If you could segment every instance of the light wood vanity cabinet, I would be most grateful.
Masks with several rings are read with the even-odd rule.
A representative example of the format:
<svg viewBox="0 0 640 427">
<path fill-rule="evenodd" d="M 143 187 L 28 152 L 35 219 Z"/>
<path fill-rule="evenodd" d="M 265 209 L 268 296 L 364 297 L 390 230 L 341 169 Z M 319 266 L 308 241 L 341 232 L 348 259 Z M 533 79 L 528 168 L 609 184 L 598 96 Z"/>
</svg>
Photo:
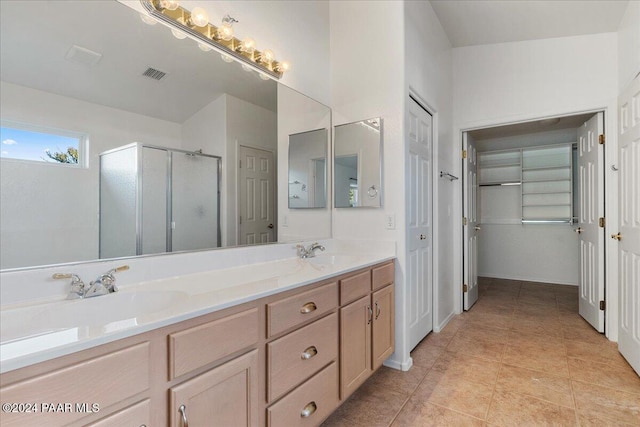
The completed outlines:
<svg viewBox="0 0 640 427">
<path fill-rule="evenodd" d="M 0 378 L 0 398 L 1 402 L 72 403 L 98 403 L 100 412 L 70 411 L 52 414 L 2 413 L 2 426 L 130 427 L 147 426 L 196 427 L 206 425 L 239 426 L 317 426 L 378 368 L 394 349 L 394 294 L 393 290 L 394 264 L 390 262 L 264 298 L 3 374 Z"/>
<path fill-rule="evenodd" d="M 344 306 L 340 309 L 341 373 L 341 400 L 345 400 L 394 352 L 394 266 L 392 262 L 372 269 L 368 289 L 360 288 L 359 299 Z M 356 280 L 360 281 L 361 274 L 341 280 L 341 286 L 348 286 L 350 282 Z M 354 298 L 354 293 L 348 293 L 349 297 Z"/>
</svg>

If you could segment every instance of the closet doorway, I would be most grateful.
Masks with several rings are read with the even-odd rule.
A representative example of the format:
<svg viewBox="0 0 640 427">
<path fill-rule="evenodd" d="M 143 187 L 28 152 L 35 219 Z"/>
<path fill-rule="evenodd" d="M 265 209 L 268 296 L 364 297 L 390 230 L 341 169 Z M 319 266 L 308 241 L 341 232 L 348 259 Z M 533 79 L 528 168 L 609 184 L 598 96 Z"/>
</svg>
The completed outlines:
<svg viewBox="0 0 640 427">
<path fill-rule="evenodd" d="M 579 313 L 597 330 L 604 333 L 605 283 L 604 224 L 605 220 L 604 187 L 604 112 L 593 112 L 468 131 L 463 133 L 463 292 L 464 310 L 469 310 L 478 298 L 478 276 L 484 277 L 575 286 L 579 287 Z"/>
</svg>

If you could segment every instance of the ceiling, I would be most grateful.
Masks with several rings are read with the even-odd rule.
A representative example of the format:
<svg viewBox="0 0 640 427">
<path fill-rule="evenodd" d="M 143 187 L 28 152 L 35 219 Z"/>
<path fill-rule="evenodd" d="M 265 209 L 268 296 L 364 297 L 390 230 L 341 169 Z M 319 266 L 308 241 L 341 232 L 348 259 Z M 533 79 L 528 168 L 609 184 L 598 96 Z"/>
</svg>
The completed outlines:
<svg viewBox="0 0 640 427">
<path fill-rule="evenodd" d="M 630 0 L 460 0 L 431 0 L 431 4 L 453 47 L 457 47 L 562 37 L 611 32 L 616 32 Z"/>
<path fill-rule="evenodd" d="M 151 26 L 142 22 L 139 13 L 115 1 L 50 1 L 46 2 L 26 1 L 0 1 L 0 79 L 4 81 L 177 123 L 181 123 L 224 93 L 271 110 L 276 110 L 276 84 L 273 80 L 263 81 L 253 72 L 245 73 L 237 62 L 225 63 L 215 51 L 202 52 L 191 39 L 177 40 L 167 27 L 159 24 Z M 78 55 L 79 62 L 66 58 L 74 45 L 102 55 L 95 64 L 84 61 L 82 55 Z M 167 73 L 160 81 L 141 76 L 148 66 Z"/>
</svg>

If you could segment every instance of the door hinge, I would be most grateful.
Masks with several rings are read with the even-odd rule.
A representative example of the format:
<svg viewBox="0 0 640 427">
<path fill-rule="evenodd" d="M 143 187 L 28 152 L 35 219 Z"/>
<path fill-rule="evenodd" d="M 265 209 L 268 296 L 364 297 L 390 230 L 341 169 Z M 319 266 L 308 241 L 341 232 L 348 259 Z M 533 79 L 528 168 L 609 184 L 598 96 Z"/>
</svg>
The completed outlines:
<svg viewBox="0 0 640 427">
<path fill-rule="evenodd" d="M 467 150 L 463 150 L 462 153 L 462 158 L 465 159 L 467 158 Z"/>
<path fill-rule="evenodd" d="M 463 217 L 463 224 L 465 227 L 468 223 L 468 221 L 466 217 Z"/>
<path fill-rule="evenodd" d="M 600 217 L 599 220 L 599 227 L 604 228 L 605 226 L 605 219 L 604 217 Z"/>
<path fill-rule="evenodd" d="M 605 139 L 606 139 L 604 134 L 600 134 L 599 137 L 599 144 L 603 145 L 604 143 L 605 145 Z"/>
<path fill-rule="evenodd" d="M 468 292 L 468 286 L 467 284 L 463 284 L 463 292 L 466 293 Z"/>
<path fill-rule="evenodd" d="M 606 302 L 603 300 L 602 299 L 599 303 L 599 309 L 603 311 L 606 309 Z"/>
</svg>

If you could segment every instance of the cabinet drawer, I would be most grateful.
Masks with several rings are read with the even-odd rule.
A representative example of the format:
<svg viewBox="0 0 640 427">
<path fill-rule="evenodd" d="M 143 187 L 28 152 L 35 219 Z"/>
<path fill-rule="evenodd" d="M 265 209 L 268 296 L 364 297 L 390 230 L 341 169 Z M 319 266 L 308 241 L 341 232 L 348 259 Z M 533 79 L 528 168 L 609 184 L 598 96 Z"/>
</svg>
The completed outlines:
<svg viewBox="0 0 640 427">
<path fill-rule="evenodd" d="M 150 426 L 150 404 L 148 399 L 144 401 L 136 404 L 120 411 L 112 415 L 106 417 L 95 423 L 88 424 L 87 427 L 129 427 Z"/>
<path fill-rule="evenodd" d="M 267 345 L 268 357 L 268 400 L 272 401 L 314 374 L 333 360 L 337 360 L 338 350 L 338 316 L 336 312 L 326 317 L 283 337 Z"/>
<path fill-rule="evenodd" d="M 387 264 L 379 267 L 374 268 L 372 274 L 372 290 L 377 290 L 394 282 L 395 278 L 395 273 L 394 264 L 395 263 L 391 262 Z"/>
<path fill-rule="evenodd" d="M 285 426 L 289 427 L 302 426 L 318 426 L 338 405 L 338 373 L 337 364 L 334 362 L 278 402 L 267 409 L 267 426 L 272 427 Z"/>
<path fill-rule="evenodd" d="M 371 270 L 366 271 L 345 279 L 340 280 L 340 304 L 343 305 L 367 295 L 371 289 Z"/>
<path fill-rule="evenodd" d="M 301 293 L 267 305 L 267 314 L 268 336 L 272 336 L 312 319 L 317 318 L 326 313 L 336 308 L 338 304 L 338 284 L 334 282 L 306 292 Z"/>
<path fill-rule="evenodd" d="M 170 379 L 178 377 L 257 343 L 258 339 L 259 318 L 257 307 L 249 310 L 226 317 L 195 327 L 169 335 L 169 359 Z"/>
<path fill-rule="evenodd" d="M 98 404 L 101 410 L 106 410 L 109 406 L 149 389 L 150 379 L 150 346 L 147 341 L 133 346 L 78 363 L 74 365 L 2 388 L 1 394 L 2 402 L 24 402 L 37 403 L 40 411 L 36 413 L 2 413 L 2 426 L 63 426 L 88 415 L 87 411 L 75 411 L 76 405 L 87 403 L 87 409 L 94 403 Z M 69 401 L 75 410 L 55 413 L 43 413 L 41 403 L 64 403 Z"/>
</svg>

